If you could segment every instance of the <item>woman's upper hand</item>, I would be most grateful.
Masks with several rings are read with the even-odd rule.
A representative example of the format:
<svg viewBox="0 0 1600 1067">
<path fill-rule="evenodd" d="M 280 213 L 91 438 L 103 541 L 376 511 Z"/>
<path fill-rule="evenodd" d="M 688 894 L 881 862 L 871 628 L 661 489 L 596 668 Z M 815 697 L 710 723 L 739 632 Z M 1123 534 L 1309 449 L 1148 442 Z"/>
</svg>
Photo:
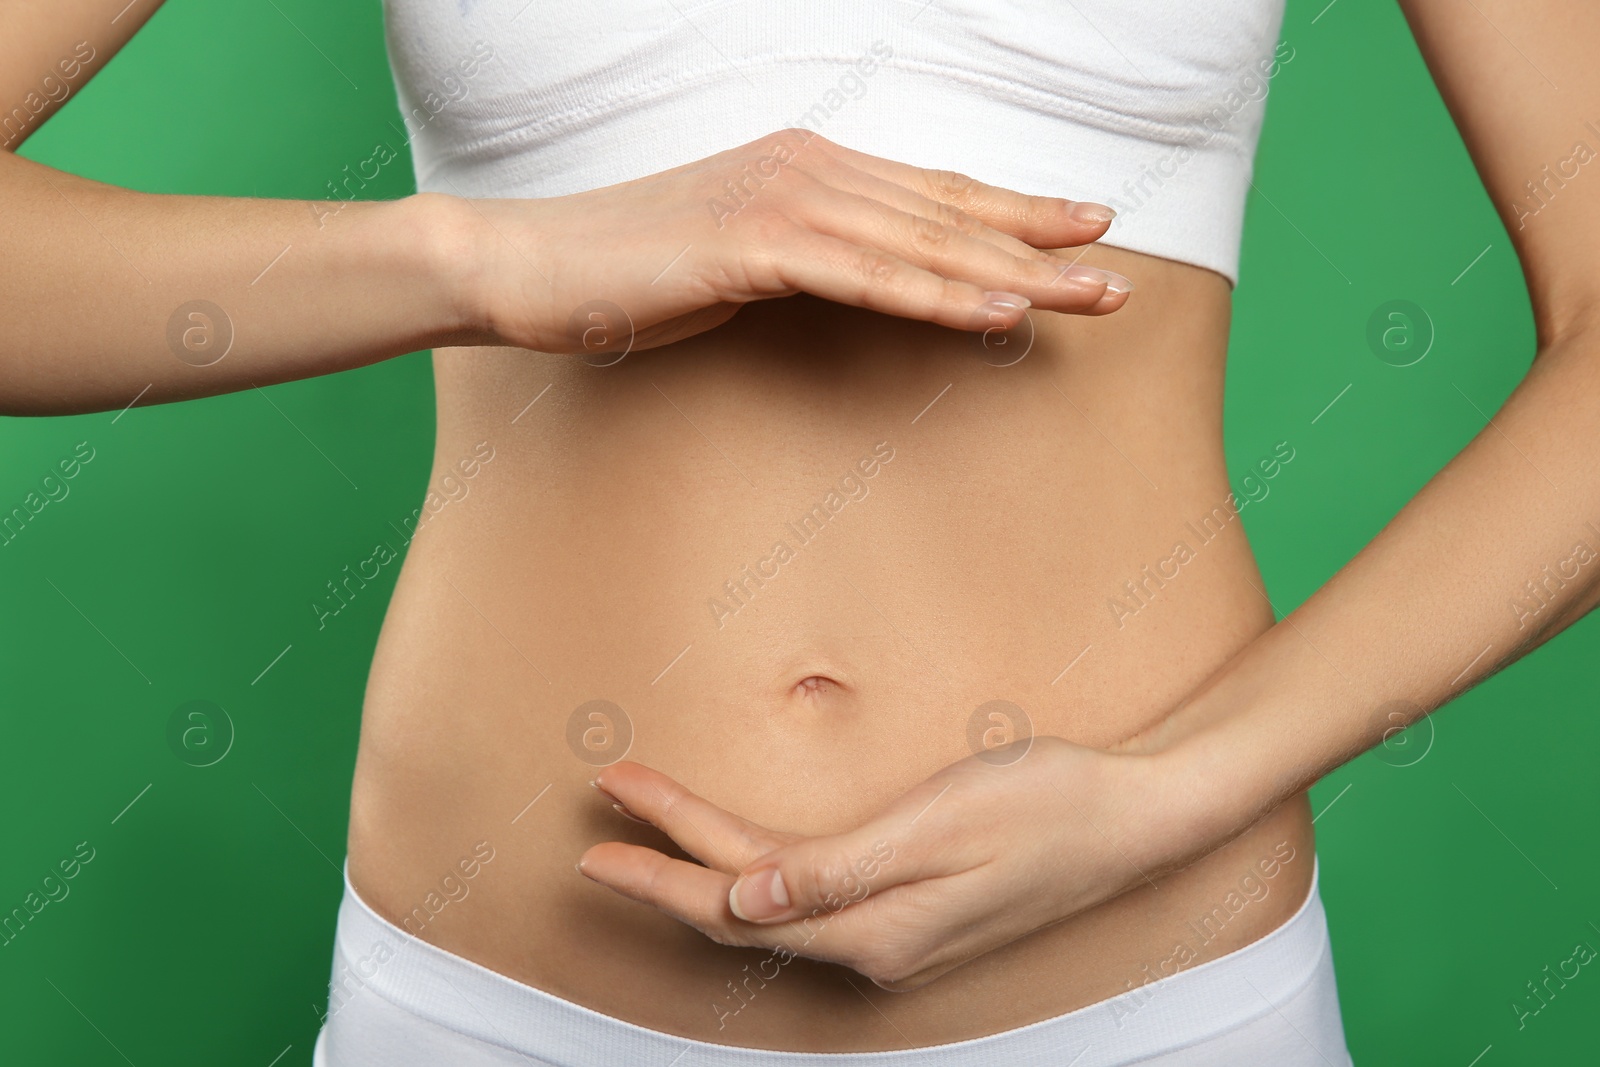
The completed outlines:
<svg viewBox="0 0 1600 1067">
<path fill-rule="evenodd" d="M 1171 816 L 1181 797 L 1148 755 L 1115 755 L 1050 737 L 1034 737 L 1024 756 L 1007 765 L 990 753 L 961 760 L 922 782 L 854 830 L 827 837 L 801 837 L 757 825 L 700 798 L 663 774 L 627 761 L 605 768 L 594 783 L 626 813 L 658 827 L 701 864 L 686 862 L 650 848 L 616 842 L 597 844 L 583 855 L 578 869 L 587 877 L 677 918 L 722 944 L 763 948 L 848 965 L 887 990 L 918 988 L 966 961 L 1142 884 L 1182 838 L 1181 820 Z"/>
<path fill-rule="evenodd" d="M 535 200 L 469 200 L 457 216 L 470 236 L 460 280 L 465 316 L 478 333 L 496 342 L 555 353 L 653 347 L 696 334 L 726 321 L 746 302 L 804 292 L 826 299 L 961 329 L 1010 327 L 1029 306 L 1070 313 L 1103 314 L 1123 306 L 1132 287 L 1125 278 L 1046 250 L 1089 244 L 1104 234 L 1114 213 L 1103 205 L 1027 195 L 988 186 L 956 173 L 917 168 L 847 149 L 805 129 L 790 129 L 666 172 L 573 195 Z"/>
</svg>

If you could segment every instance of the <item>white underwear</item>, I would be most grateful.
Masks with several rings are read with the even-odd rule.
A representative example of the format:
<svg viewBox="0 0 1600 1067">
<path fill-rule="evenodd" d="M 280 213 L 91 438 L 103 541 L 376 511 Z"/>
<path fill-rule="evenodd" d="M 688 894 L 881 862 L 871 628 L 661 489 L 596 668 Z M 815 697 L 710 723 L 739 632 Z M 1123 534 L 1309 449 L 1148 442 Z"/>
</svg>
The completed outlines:
<svg viewBox="0 0 1600 1067">
<path fill-rule="evenodd" d="M 356 895 L 347 878 L 338 918 L 329 1016 L 317 1040 L 313 1067 L 822 1067 L 1118 1067 L 1130 1065 L 1249 1067 L 1349 1067 L 1327 928 L 1314 868 L 1309 897 L 1283 926 L 1239 950 L 1084 1008 L 1027 1026 L 957 1043 L 888 1052 L 827 1054 L 755 1050 L 686 1039 L 624 1022 L 528 986 L 416 938 L 376 914 Z"/>
</svg>

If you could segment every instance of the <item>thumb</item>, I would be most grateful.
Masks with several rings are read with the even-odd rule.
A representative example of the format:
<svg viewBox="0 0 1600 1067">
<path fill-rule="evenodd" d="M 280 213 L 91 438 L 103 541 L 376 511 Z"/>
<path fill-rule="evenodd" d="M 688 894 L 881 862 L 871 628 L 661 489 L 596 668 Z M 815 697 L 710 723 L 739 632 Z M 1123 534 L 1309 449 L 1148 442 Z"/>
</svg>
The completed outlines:
<svg viewBox="0 0 1600 1067">
<path fill-rule="evenodd" d="M 791 921 L 825 912 L 832 913 L 893 886 L 949 872 L 932 872 L 914 858 L 926 850 L 918 849 L 901 833 L 895 842 L 881 823 L 872 823 L 843 835 L 805 839 L 780 847 L 758 858 L 740 873 L 729 892 L 729 905 L 736 917 L 751 923 L 770 924 Z"/>
</svg>

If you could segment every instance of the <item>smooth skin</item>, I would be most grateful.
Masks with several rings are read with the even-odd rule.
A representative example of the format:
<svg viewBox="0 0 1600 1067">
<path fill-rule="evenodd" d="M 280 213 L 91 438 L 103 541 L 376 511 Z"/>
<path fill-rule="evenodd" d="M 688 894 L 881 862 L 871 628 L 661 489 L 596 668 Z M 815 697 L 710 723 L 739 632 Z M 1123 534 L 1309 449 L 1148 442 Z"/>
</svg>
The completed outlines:
<svg viewBox="0 0 1600 1067">
<path fill-rule="evenodd" d="M 1033 344 L 1024 358 L 983 345 L 975 335 L 801 295 L 751 304 L 721 328 L 615 361 L 492 348 L 436 350 L 435 487 L 482 443 L 496 458 L 409 544 L 368 676 L 351 800 L 348 869 L 353 890 L 386 919 L 461 957 L 617 1020 L 724 1045 L 823 1052 L 870 1051 L 963 1040 L 1058 1016 L 1174 966 L 1181 939 L 1199 960 L 1218 957 L 1279 927 L 1307 897 L 1314 859 L 1308 802 L 1300 795 L 1251 833 L 1173 875 L 984 955 L 914 993 L 887 995 L 846 967 L 728 946 L 573 871 L 592 845 L 617 840 L 669 854 L 670 838 L 623 818 L 588 782 L 622 750 L 571 732 L 589 700 L 607 699 L 627 714 L 627 757 L 756 822 L 806 837 L 850 832 L 929 776 L 970 754 L 972 712 L 998 698 L 1025 709 L 1037 734 L 1102 749 L 1147 728 L 1273 621 L 1240 522 L 1228 522 L 1154 602 L 1119 628 L 1106 597 L 1230 493 L 1221 429 L 1229 286 L 1216 272 L 1096 243 L 1082 260 L 1138 280 L 1139 290 L 1116 314 L 1091 316 L 1029 310 Z M 497 856 L 466 899 L 431 916 L 442 875 L 483 840 Z M 831 486 L 856 496 L 817 533 L 791 532 Z M 1264 864 L 1247 909 L 1210 912 Z M 875 454 L 894 457 L 848 485 L 841 480 Z M 781 537 L 794 554 L 776 569 L 761 562 Z M 1003 813 L 1037 824 L 1025 803 Z M 941 817 L 948 793 L 916 825 Z"/>
<path fill-rule="evenodd" d="M 0 236 L 0 284 L 38 299 L 8 305 L 0 351 L 0 414 L 70 414 L 199 397 L 331 373 L 426 348 L 456 345 L 505 345 L 550 352 L 582 351 L 586 335 L 570 322 L 579 306 L 600 298 L 622 308 L 632 323 L 634 350 L 664 345 L 725 323 L 745 303 L 800 293 L 963 330 L 1016 324 L 1028 305 L 1067 313 L 1104 314 L 1123 306 L 1132 287 L 1126 279 L 1039 249 L 1086 245 L 1104 234 L 1113 212 L 1101 205 L 1025 195 L 856 153 L 803 130 L 788 130 L 665 173 L 564 198 L 472 201 L 436 194 L 344 206 L 326 225 L 301 201 L 151 195 L 79 178 L 12 154 L 56 109 L 36 84 L 83 40 L 97 56 L 74 80 L 81 88 L 159 5 L 142 3 L 112 23 L 123 3 L 75 0 L 60 4 L 8 3 L 0 11 L 9 29 L 0 54 L 0 100 L 16 102 L 0 162 L 0 200 L 9 221 Z M 177 309 L 202 296 L 224 310 L 234 335 L 232 351 L 209 367 L 175 358 L 167 333 Z M 747 208 L 715 226 L 705 206 L 730 181 L 775 156 L 784 162 Z M 202 331 L 227 328 L 199 318 L 185 322 Z M 252 285 L 271 264 L 272 285 Z"/>
<path fill-rule="evenodd" d="M 1537 329 L 1537 352 L 1529 373 L 1488 426 L 1320 591 L 1250 644 L 1157 724 L 1105 751 L 1040 737 L 1025 758 L 1007 768 L 970 758 L 941 771 L 847 834 L 804 838 L 752 823 L 700 799 L 669 778 L 634 763 L 606 768 L 596 786 L 667 833 L 703 866 L 635 845 L 605 843 L 585 853 L 583 874 L 684 921 L 721 943 L 769 947 L 806 942 L 805 954 L 850 965 L 888 990 L 917 989 L 960 964 L 1171 872 L 1239 836 L 1322 776 L 1524 655 L 1583 616 L 1600 600 L 1600 569 L 1585 568 L 1556 595 L 1554 607 L 1529 626 L 1504 607 L 1545 564 L 1567 557 L 1600 519 L 1600 332 L 1595 321 L 1600 262 L 1600 185 L 1573 181 L 1535 218 L 1513 208 L 1548 161 L 1565 157 L 1600 102 L 1600 73 L 1587 53 L 1600 36 L 1600 8 L 1508 0 L 1464 6 L 1451 0 L 1405 0 L 1401 6 L 1494 202 L 1499 206 L 1528 280 Z M 863 890 L 854 859 L 875 841 L 892 842 L 896 858 Z M 806 940 L 800 923 L 814 914 L 831 916 L 820 935 Z M 1512 49 L 1496 26 L 1508 29 L 1538 69 Z M 1390 702 L 1405 702 L 1410 712 L 1373 717 Z"/>
</svg>

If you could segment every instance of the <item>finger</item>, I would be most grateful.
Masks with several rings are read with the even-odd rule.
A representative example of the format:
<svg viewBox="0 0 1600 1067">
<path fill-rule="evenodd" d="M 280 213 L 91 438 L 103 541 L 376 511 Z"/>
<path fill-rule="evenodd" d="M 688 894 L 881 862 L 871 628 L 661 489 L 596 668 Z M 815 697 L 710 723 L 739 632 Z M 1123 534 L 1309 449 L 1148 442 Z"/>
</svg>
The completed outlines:
<svg viewBox="0 0 1600 1067">
<path fill-rule="evenodd" d="M 1065 256 L 1053 246 L 1047 251 L 987 225 L 959 208 L 929 198 L 895 183 L 840 162 L 837 166 L 819 172 L 816 177 L 825 183 L 947 226 L 1009 252 L 1022 259 L 1049 263 L 1057 272 L 1052 285 L 1071 273 L 1088 247 L 1071 256 Z M 1117 273 L 1102 269 L 1092 275 L 1095 281 L 1106 279 L 1109 284 L 1105 295 L 1096 305 L 1074 312 L 1085 315 L 1102 315 L 1118 309 L 1126 303 L 1133 286 L 1131 281 Z M 1047 299 L 1034 302 L 1044 307 L 1050 305 Z"/>
<path fill-rule="evenodd" d="M 667 856 L 652 849 L 609 841 L 592 847 L 582 855 L 577 868 L 582 875 L 624 896 L 651 907 L 691 927 L 722 945 L 773 948 L 794 940 L 793 925 L 756 925 L 740 922 L 728 908 L 728 894 L 733 876 Z"/>
<path fill-rule="evenodd" d="M 814 181 L 790 206 L 797 220 L 817 231 L 859 244 L 878 247 L 939 276 L 981 284 L 986 291 L 998 290 L 1023 295 L 1039 308 L 1069 313 L 1087 311 L 1098 306 L 1106 296 L 1126 294 L 1132 285 L 1119 274 L 1065 261 L 1017 242 L 1017 251 L 1000 247 L 958 227 Z"/>
<path fill-rule="evenodd" d="M 1096 317 L 1108 314 L 1118 310 L 1126 304 L 1130 298 L 1132 289 L 1130 282 L 1126 290 L 1119 292 L 1108 291 L 1097 304 L 1092 307 L 1076 313 L 1081 316 Z"/>
<path fill-rule="evenodd" d="M 1105 294 L 1097 305 L 1074 313 L 1085 316 L 1100 316 L 1119 309 L 1127 303 L 1134 288 L 1133 282 L 1125 276 L 1104 268 L 1095 268 L 1098 272 L 1114 280 L 1108 284 Z M 1071 255 L 1062 250 L 1053 250 L 1047 253 L 1060 275 L 1064 276 L 1078 267 L 1083 256 L 1090 249 L 1084 248 Z"/>
<path fill-rule="evenodd" d="M 923 835 L 901 818 L 875 820 L 854 831 L 830 837 L 800 839 L 760 857 L 730 886 L 728 904 L 731 912 L 747 922 L 763 924 L 784 923 L 823 909 L 833 912 L 898 886 L 954 875 L 971 866 L 955 851 L 931 847 Z"/>
<path fill-rule="evenodd" d="M 929 198 L 959 208 L 988 225 L 1043 249 L 1088 244 L 1104 235 L 1116 213 L 1111 207 L 1095 202 L 1025 194 L 981 182 L 957 171 L 921 168 L 850 149 L 818 138 L 823 153 Z"/>
<path fill-rule="evenodd" d="M 810 958 L 845 963 L 870 956 L 886 925 L 883 918 L 841 906 L 816 908 L 792 923 L 754 924 L 739 920 L 729 908 L 729 892 L 733 877 L 643 847 L 609 841 L 592 847 L 581 856 L 577 870 L 591 880 L 687 925 L 720 944 L 783 950 Z"/>
<path fill-rule="evenodd" d="M 1022 295 L 987 288 L 969 281 L 944 278 L 880 248 L 869 247 L 797 226 L 773 247 L 747 252 L 744 270 L 750 289 L 772 295 L 801 291 L 835 302 L 965 330 L 1012 327 L 1021 321 L 1032 302 Z"/>
<path fill-rule="evenodd" d="M 1059 261 L 1048 252 L 1037 248 L 1018 238 L 988 225 L 957 207 L 935 200 L 876 175 L 840 162 L 808 177 L 846 193 L 878 202 L 941 224 L 987 242 L 1022 258 Z"/>
<path fill-rule="evenodd" d="M 584 876 L 638 902 L 655 907 L 723 943 L 734 943 L 725 939 L 733 936 L 734 918 L 727 905 L 727 893 L 734 879 L 731 875 L 668 856 L 649 848 L 617 842 L 606 842 L 589 848 L 578 861 L 578 870 Z"/>
<path fill-rule="evenodd" d="M 594 780 L 597 787 L 633 815 L 665 832 L 684 850 L 709 867 L 732 874 L 762 854 L 793 840 L 793 836 L 773 831 L 735 815 L 702 798 L 664 774 L 634 762 L 624 761 L 603 768 Z"/>
</svg>

